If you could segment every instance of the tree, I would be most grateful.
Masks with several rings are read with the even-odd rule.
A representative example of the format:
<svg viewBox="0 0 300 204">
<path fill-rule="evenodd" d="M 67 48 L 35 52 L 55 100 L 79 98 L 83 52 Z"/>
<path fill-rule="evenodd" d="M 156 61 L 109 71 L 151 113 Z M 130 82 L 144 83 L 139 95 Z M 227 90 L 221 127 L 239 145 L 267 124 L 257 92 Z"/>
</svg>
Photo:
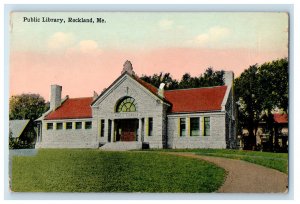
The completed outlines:
<svg viewBox="0 0 300 204">
<path fill-rule="evenodd" d="M 45 102 L 44 98 L 42 97 L 38 94 L 20 94 L 22 95 L 11 96 L 10 100 L 9 109 L 9 116 L 10 120 L 17 119 L 29 119 L 33 121 L 34 120 L 40 117 L 49 107 Z"/>
<path fill-rule="evenodd" d="M 199 86 L 201 87 L 218 86 L 224 85 L 224 79 L 223 81 L 224 74 L 224 70 L 218 71 L 214 71 L 212 67 L 208 67 L 210 68 L 207 68 L 203 76 L 201 75 L 199 78 Z"/>
<path fill-rule="evenodd" d="M 158 88 L 161 82 L 166 84 L 165 89 L 168 90 L 176 89 L 197 88 L 202 87 L 217 86 L 224 85 L 223 77 L 224 73 L 224 71 L 223 70 L 219 71 L 214 71 L 213 68 L 209 67 L 205 72 L 204 74 L 199 76 L 200 77 L 193 77 L 188 73 L 184 74 L 179 82 L 175 79 L 173 79 L 170 73 L 168 73 L 162 74 L 164 73 L 155 74 L 151 76 L 144 75 L 140 78 Z"/>
<path fill-rule="evenodd" d="M 276 60 L 271 62 L 265 63 L 260 66 L 260 77 L 261 91 L 264 96 L 264 100 L 263 109 L 270 111 L 276 108 L 280 108 L 287 112 L 288 110 L 288 61 L 286 57 L 282 59 Z"/>
<path fill-rule="evenodd" d="M 260 95 L 260 89 L 259 80 L 257 76 L 258 72 L 258 65 L 252 65 L 246 70 L 242 73 L 240 77 L 235 80 L 235 92 L 236 96 L 235 99 L 238 106 L 238 116 L 239 126 L 247 129 L 249 133 L 249 141 L 247 142 L 252 149 L 256 144 L 256 134 L 261 113 L 263 109 L 262 106 L 262 99 L 263 99 Z"/>
<path fill-rule="evenodd" d="M 141 78 L 143 80 L 148 83 L 149 83 L 158 88 L 161 83 L 165 83 L 166 84 L 165 89 L 167 90 L 174 89 L 178 88 L 178 81 L 172 78 L 171 74 L 169 73 L 165 73 L 163 74 L 162 72 L 158 74 L 155 74 L 152 76 L 143 75 Z"/>
<path fill-rule="evenodd" d="M 274 126 L 274 122 L 272 112 L 275 108 L 280 108 L 288 112 L 288 62 L 287 58 L 265 63 L 260 66 L 256 65 L 253 65 L 243 72 L 240 77 L 235 80 L 235 99 L 238 106 L 238 124 L 241 129 L 244 128 L 248 130 L 250 138 L 250 146 L 256 146 L 256 134 L 259 122 L 263 120 L 267 122 L 267 126 L 270 132 L 270 140 L 273 141 L 273 136 L 275 132 L 275 145 L 276 143 L 276 131 L 273 130 Z"/>
<path fill-rule="evenodd" d="M 276 60 L 271 62 L 265 63 L 260 66 L 260 78 L 259 78 L 261 86 L 261 93 L 265 99 L 262 104 L 264 111 L 264 115 L 263 117 L 265 121 L 269 131 L 271 144 L 273 144 L 273 137 L 274 139 L 275 151 L 278 147 L 278 131 L 276 125 L 275 127 L 272 111 L 275 109 L 281 109 L 285 112 L 288 112 L 288 61 L 286 57 L 282 59 Z"/>
</svg>

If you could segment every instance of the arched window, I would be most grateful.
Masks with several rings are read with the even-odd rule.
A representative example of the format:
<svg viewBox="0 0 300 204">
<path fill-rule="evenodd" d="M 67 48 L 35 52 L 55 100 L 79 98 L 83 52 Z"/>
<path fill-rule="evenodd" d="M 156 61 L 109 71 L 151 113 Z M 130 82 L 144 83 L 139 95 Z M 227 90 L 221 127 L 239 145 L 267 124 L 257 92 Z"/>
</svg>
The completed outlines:
<svg viewBox="0 0 300 204">
<path fill-rule="evenodd" d="M 116 107 L 116 112 L 135 112 L 137 110 L 136 107 L 135 99 L 131 97 L 126 97 L 124 98 L 118 102 L 117 106 Z"/>
</svg>

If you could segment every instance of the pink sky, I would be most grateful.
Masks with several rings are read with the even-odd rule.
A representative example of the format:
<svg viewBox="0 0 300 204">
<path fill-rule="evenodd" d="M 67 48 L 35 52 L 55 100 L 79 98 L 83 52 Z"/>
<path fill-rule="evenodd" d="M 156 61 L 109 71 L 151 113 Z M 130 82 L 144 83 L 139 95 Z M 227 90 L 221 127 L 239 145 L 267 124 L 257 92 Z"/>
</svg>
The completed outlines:
<svg viewBox="0 0 300 204">
<path fill-rule="evenodd" d="M 129 60 L 132 62 L 135 73 L 139 75 L 145 74 L 150 75 L 154 73 L 165 72 L 170 72 L 173 78 L 180 79 L 183 74 L 187 72 L 194 76 L 198 76 L 204 72 L 207 67 L 211 66 L 216 70 L 232 70 L 237 78 L 250 65 L 257 63 L 259 64 L 287 56 L 285 51 L 281 52 L 265 52 L 254 49 L 229 49 L 223 50 L 219 49 L 175 48 L 160 49 L 132 51 L 123 52 L 116 50 L 107 50 L 94 54 L 88 52 L 85 54 L 74 52 L 68 52 L 64 54 L 42 53 L 31 51 L 16 51 L 11 53 L 10 64 L 10 96 L 23 93 L 38 93 L 49 101 L 50 93 L 50 84 L 57 84 L 62 85 L 63 89 L 63 96 L 68 95 L 72 98 L 79 97 L 92 96 L 94 90 L 98 93 L 108 86 L 121 74 L 124 61 Z"/>
</svg>

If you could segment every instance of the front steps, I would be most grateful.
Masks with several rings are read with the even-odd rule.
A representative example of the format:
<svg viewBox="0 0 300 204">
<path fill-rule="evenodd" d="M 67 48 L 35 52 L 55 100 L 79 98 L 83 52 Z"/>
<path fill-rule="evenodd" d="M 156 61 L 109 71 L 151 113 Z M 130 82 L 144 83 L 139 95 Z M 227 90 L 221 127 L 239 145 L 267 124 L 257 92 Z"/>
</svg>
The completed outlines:
<svg viewBox="0 0 300 204">
<path fill-rule="evenodd" d="M 100 147 L 99 148 L 100 150 L 113 151 L 124 151 L 129 150 L 142 149 L 142 142 L 138 142 L 135 141 L 131 142 L 115 142 L 107 143 Z"/>
</svg>

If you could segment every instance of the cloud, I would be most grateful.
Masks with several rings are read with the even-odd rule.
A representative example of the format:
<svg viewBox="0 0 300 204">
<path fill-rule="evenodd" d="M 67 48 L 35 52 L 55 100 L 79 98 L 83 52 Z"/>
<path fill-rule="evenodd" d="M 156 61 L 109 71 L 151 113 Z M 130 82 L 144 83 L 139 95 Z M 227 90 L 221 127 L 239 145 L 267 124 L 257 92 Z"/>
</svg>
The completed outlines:
<svg viewBox="0 0 300 204">
<path fill-rule="evenodd" d="M 98 49 L 99 51 L 98 47 L 98 43 L 96 41 L 90 40 L 82 40 L 84 41 L 80 41 L 79 44 L 80 51 L 84 53 L 93 52 L 97 51 Z"/>
<path fill-rule="evenodd" d="M 162 19 L 164 20 L 160 20 L 158 24 L 161 29 L 165 30 L 169 30 L 173 27 L 174 23 L 172 20 L 166 19 Z"/>
<path fill-rule="evenodd" d="M 66 54 L 67 56 L 71 56 L 81 54 L 85 55 L 98 56 L 103 53 L 102 52 L 102 51 L 99 47 L 97 42 L 93 40 L 82 40 L 75 45 L 71 47 L 66 50 Z"/>
<path fill-rule="evenodd" d="M 203 33 L 198 35 L 194 38 L 193 43 L 195 43 L 201 46 L 218 46 L 218 45 L 214 43 L 220 43 L 230 36 L 231 32 L 228 28 L 224 27 L 216 26 L 215 27 L 211 27 L 206 33 Z"/>
<path fill-rule="evenodd" d="M 72 45 L 74 42 L 74 35 L 72 33 L 56 32 L 48 39 L 47 44 L 48 48 L 52 50 L 60 50 L 65 49 Z"/>
</svg>

